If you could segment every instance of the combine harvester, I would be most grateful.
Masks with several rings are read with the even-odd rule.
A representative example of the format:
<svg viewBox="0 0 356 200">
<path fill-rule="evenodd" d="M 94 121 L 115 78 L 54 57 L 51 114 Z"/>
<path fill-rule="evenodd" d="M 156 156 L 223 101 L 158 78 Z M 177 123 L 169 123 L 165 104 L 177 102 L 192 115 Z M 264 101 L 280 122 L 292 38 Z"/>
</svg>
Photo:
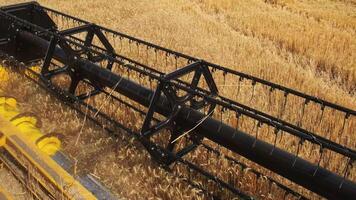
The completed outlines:
<svg viewBox="0 0 356 200">
<path fill-rule="evenodd" d="M 22 74 L 40 85 L 71 107 L 114 134 L 127 134 L 137 139 L 147 150 L 155 161 L 173 173 L 186 177 L 186 181 L 213 199 L 230 199 L 234 197 L 245 199 L 253 199 L 258 195 L 259 185 L 267 185 L 270 193 L 282 192 L 285 199 L 308 199 L 311 193 L 330 199 L 356 199 L 355 169 L 354 162 L 356 157 L 355 146 L 322 137 L 322 133 L 317 133 L 302 126 L 304 121 L 316 120 L 315 126 L 322 123 L 325 111 L 341 117 L 334 122 L 339 124 L 339 136 L 354 135 L 355 111 L 255 77 L 173 51 L 42 6 L 34 2 L 8 6 L 0 8 L 0 58 L 6 66 Z M 92 198 L 105 199 L 105 195 L 111 195 L 101 186 L 86 183 L 90 178 L 70 177 L 61 161 L 65 156 L 54 156 L 58 153 L 52 150 L 46 157 L 36 151 L 42 151 L 20 133 L 5 119 L 1 118 L 0 132 L 3 162 L 11 169 L 17 168 L 22 173 L 29 170 L 37 170 L 29 173 L 40 186 L 27 188 L 35 194 L 45 193 L 55 199 L 88 199 Z M 250 93 L 251 102 L 262 94 L 273 95 L 279 93 L 279 101 L 270 98 L 265 104 L 269 107 L 278 105 L 278 113 L 276 114 L 239 103 L 237 99 L 242 93 L 242 84 L 251 86 Z M 297 121 L 286 118 L 288 101 L 301 102 Z M 243 176 L 246 172 L 256 183 L 256 193 L 244 190 Z M 291 151 L 278 146 L 278 140 L 286 141 L 288 137 L 296 138 L 295 150 Z M 338 158 L 339 165 L 338 169 L 328 169 L 322 160 Z M 59 184 L 60 179 L 71 181 L 77 184 L 74 190 L 66 190 Z M 312 161 L 303 155 L 308 151 L 317 152 L 318 159 Z M 319 109 L 320 113 L 316 119 L 308 118 L 308 113 Z M 285 184 L 287 180 L 306 189 L 301 190 L 290 184 Z M 236 84 L 235 90 L 227 89 L 226 83 Z M 272 140 L 268 140 L 260 135 L 271 134 Z M 201 165 L 202 160 L 208 161 L 212 165 Z M 4 102 L 15 100 L 2 97 Z M 58 192 L 68 195 L 59 197 Z"/>
</svg>

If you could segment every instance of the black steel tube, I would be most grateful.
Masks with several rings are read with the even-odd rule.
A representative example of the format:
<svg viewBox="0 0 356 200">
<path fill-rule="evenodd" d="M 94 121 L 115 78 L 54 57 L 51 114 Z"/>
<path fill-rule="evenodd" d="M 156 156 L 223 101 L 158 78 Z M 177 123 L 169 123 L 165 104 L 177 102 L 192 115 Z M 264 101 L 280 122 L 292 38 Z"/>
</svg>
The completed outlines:
<svg viewBox="0 0 356 200">
<path fill-rule="evenodd" d="M 237 130 L 212 118 L 208 117 L 201 125 L 197 127 L 196 132 L 213 141 L 282 176 L 320 195 L 329 199 L 354 199 L 356 196 L 356 183 L 346 179 L 337 174 L 317 166 L 296 156 L 265 142 L 255 138 L 243 132 Z M 85 59 L 78 58 L 75 64 L 82 77 L 101 84 L 107 87 L 114 88 L 118 92 L 139 103 L 147 107 L 154 92 L 132 81 L 115 74 Z M 178 115 L 177 124 L 187 127 L 192 127 L 200 120 L 206 116 L 202 113 L 188 107 L 184 107 Z M 28 32 L 20 32 L 19 38 L 41 49 L 45 52 L 49 45 L 48 41 Z M 170 112 L 167 99 L 161 97 L 158 102 L 157 108 L 157 112 L 163 115 L 168 116 Z M 62 62 L 67 62 L 67 57 L 61 48 L 57 47 L 53 55 L 57 59 Z M 296 158 L 295 164 L 293 164 Z"/>
</svg>

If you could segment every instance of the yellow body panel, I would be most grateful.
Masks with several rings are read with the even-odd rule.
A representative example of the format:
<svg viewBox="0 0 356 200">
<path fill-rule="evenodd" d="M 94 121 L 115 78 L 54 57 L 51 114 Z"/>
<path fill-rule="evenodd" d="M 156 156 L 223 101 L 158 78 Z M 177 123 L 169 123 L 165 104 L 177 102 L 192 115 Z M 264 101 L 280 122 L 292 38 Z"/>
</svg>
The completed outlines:
<svg viewBox="0 0 356 200">
<path fill-rule="evenodd" d="M 0 97 L 0 116 L 8 120 L 15 126 L 19 128 L 21 134 L 27 138 L 27 140 L 37 145 L 39 149 L 48 155 L 53 155 L 60 149 L 61 143 L 59 139 L 55 137 L 43 137 L 44 135 L 40 130 L 40 129 L 36 127 L 37 121 L 36 117 L 30 116 L 25 116 L 17 117 L 20 113 L 17 107 L 17 103 L 15 99 L 11 98 L 4 97 Z"/>
<path fill-rule="evenodd" d="M 0 65 L 0 83 L 7 83 L 7 82 L 9 79 L 9 75 L 6 69 L 7 68 L 5 68 Z"/>
<path fill-rule="evenodd" d="M 2 92 L 0 89 L 0 147 L 6 151 L 24 167 L 32 177 L 57 199 L 93 200 L 98 199 L 76 180 L 50 157 L 60 150 L 61 143 L 59 139 L 53 136 L 45 137 L 45 136 L 36 125 L 38 120 L 32 116 L 21 115 L 18 109 L 16 99 L 2 96 Z M 0 85 L 6 84 L 8 77 L 8 73 L 4 68 L 0 66 Z M 11 199 L 9 196 L 4 199 Z M 0 190 L 0 200 L 2 196 Z"/>
<path fill-rule="evenodd" d="M 46 188 L 53 188 L 54 186 L 56 192 L 57 191 L 64 196 L 59 199 L 96 199 L 96 197 L 78 182 L 69 174 L 53 160 L 49 156 L 42 152 L 37 150 L 37 146 L 30 142 L 28 140 L 20 131 L 20 129 L 16 127 L 4 118 L 0 116 L 0 130 L 2 134 L 2 141 L 5 137 L 5 141 L 2 146 L 4 148 L 15 158 L 21 163 L 25 165 L 30 165 L 32 170 L 37 172 L 32 174 L 38 177 L 34 177 Z"/>
<path fill-rule="evenodd" d="M 39 149 L 49 155 L 53 155 L 60 149 L 61 143 L 59 139 L 55 137 L 42 137 L 45 135 L 36 127 L 37 121 L 36 117 L 25 116 L 17 117 L 20 113 L 17 107 L 17 101 L 13 98 L 1 97 L 1 89 L 0 91 L 0 116 L 4 117 L 5 119 L 10 120 L 12 124 L 19 128 L 21 133 L 28 139 L 28 141 L 32 142 L 37 145 Z M 8 84 L 7 83 L 9 79 L 9 74 L 5 67 L 0 66 L 0 85 Z M 39 70 L 39 67 L 34 66 L 30 68 L 34 70 Z"/>
</svg>

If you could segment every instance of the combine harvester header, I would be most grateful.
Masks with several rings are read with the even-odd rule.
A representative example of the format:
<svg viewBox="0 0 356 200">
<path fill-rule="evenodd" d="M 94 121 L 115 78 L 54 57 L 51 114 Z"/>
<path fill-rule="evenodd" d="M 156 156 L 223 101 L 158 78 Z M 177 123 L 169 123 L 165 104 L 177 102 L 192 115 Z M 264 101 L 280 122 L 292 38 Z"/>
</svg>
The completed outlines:
<svg viewBox="0 0 356 200">
<path fill-rule="evenodd" d="M 297 184 L 314 193 L 329 199 L 354 199 L 356 195 L 356 185 L 352 167 L 356 157 L 354 146 L 349 146 L 326 139 L 320 134 L 302 127 L 302 122 L 305 121 L 308 105 L 313 104 L 314 109 L 320 108 L 320 123 L 325 109 L 340 114 L 340 136 L 348 124 L 354 124 L 356 111 L 305 94 L 258 78 L 164 48 L 141 40 L 85 21 L 31 2 L 23 4 L 1 7 L 0 12 L 0 45 L 1 59 L 54 94 L 73 108 L 84 114 L 114 134 L 128 133 L 140 141 L 156 162 L 170 169 L 185 169 L 190 179 L 190 183 L 215 199 L 236 197 L 250 199 L 255 195 L 242 190 L 238 182 L 241 173 L 228 173 L 226 169 L 219 168 L 218 173 L 200 164 L 197 159 L 190 159 L 195 152 L 206 152 L 207 159 L 225 159 L 232 168 L 242 170 L 252 167 L 234 158 L 241 156 L 266 169 L 262 170 L 250 170 L 256 181 L 267 181 L 270 185 L 283 191 L 285 196 L 303 199 L 309 198 L 262 172 L 274 173 Z M 236 99 L 241 93 L 241 85 L 247 83 L 251 86 L 251 101 L 263 94 L 273 95 L 279 92 L 281 101 L 278 113 L 274 115 L 256 108 L 240 103 Z M 298 123 L 283 117 L 287 111 L 286 107 L 291 98 L 303 102 Z M 344 167 L 339 173 L 321 166 L 325 152 L 341 156 L 340 165 Z M 277 137 L 296 137 L 298 141 L 296 152 L 291 152 L 276 145 Z M 307 143 L 320 151 L 319 160 L 313 162 L 301 156 L 301 151 Z M 270 131 L 275 140 L 269 142 L 260 136 L 261 131 Z M 226 82 L 236 83 L 236 89 L 226 91 Z M 92 98 L 103 99 L 102 104 L 92 101 Z M 275 103 L 271 99 L 265 104 L 270 106 Z M 40 66 L 39 70 L 32 68 L 33 65 Z M 108 104 L 108 109 L 103 108 L 103 104 Z M 203 186 L 207 181 L 209 186 Z"/>
</svg>

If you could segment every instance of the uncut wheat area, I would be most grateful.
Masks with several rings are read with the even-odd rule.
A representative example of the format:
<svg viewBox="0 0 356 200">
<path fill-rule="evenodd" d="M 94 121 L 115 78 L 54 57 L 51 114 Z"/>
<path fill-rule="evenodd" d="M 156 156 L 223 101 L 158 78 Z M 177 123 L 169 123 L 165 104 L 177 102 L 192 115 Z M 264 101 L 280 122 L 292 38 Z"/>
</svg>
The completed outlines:
<svg viewBox="0 0 356 200">
<path fill-rule="evenodd" d="M 44 0 L 38 2 L 43 5 L 86 20 L 154 43 L 172 49 L 277 83 L 355 110 L 356 105 L 356 0 L 315 0 L 311 1 L 281 0 L 150 0 L 90 0 L 63 1 Z M 208 198 L 177 177 L 156 166 L 144 149 L 134 141 L 120 136 L 116 137 L 111 136 L 102 129 L 85 120 L 81 116 L 52 97 L 33 83 L 15 73 L 11 73 L 10 83 L 2 89 L 19 100 L 22 111 L 35 112 L 42 122 L 44 132 L 59 132 L 63 134 L 63 150 L 77 162 L 78 173 L 89 173 L 94 175 L 119 197 L 130 199 L 204 199 Z M 356 136 L 352 134 L 356 124 L 348 124 L 348 134 L 342 142 L 355 149 Z M 284 182 L 288 185 L 311 198 L 320 198 L 288 182 Z M 258 197 L 262 199 L 280 199 L 283 197 L 276 194 L 265 194 Z M 246 178 L 245 190 L 249 192 L 254 191 L 256 186 Z M 330 160 L 330 168 L 335 169 L 340 168 L 338 160 Z M 22 1 L 0 0 L 1 6 Z M 291 106 L 286 108 L 286 113 L 298 112 Z M 256 104 L 267 100 L 264 95 L 258 100 L 258 92 Z M 249 97 L 241 97 L 241 102 L 248 102 Z M 312 122 L 308 120 L 304 126 L 313 126 Z M 331 128 L 328 137 L 333 138 Z M 332 121 L 323 121 L 332 125 Z"/>
</svg>

